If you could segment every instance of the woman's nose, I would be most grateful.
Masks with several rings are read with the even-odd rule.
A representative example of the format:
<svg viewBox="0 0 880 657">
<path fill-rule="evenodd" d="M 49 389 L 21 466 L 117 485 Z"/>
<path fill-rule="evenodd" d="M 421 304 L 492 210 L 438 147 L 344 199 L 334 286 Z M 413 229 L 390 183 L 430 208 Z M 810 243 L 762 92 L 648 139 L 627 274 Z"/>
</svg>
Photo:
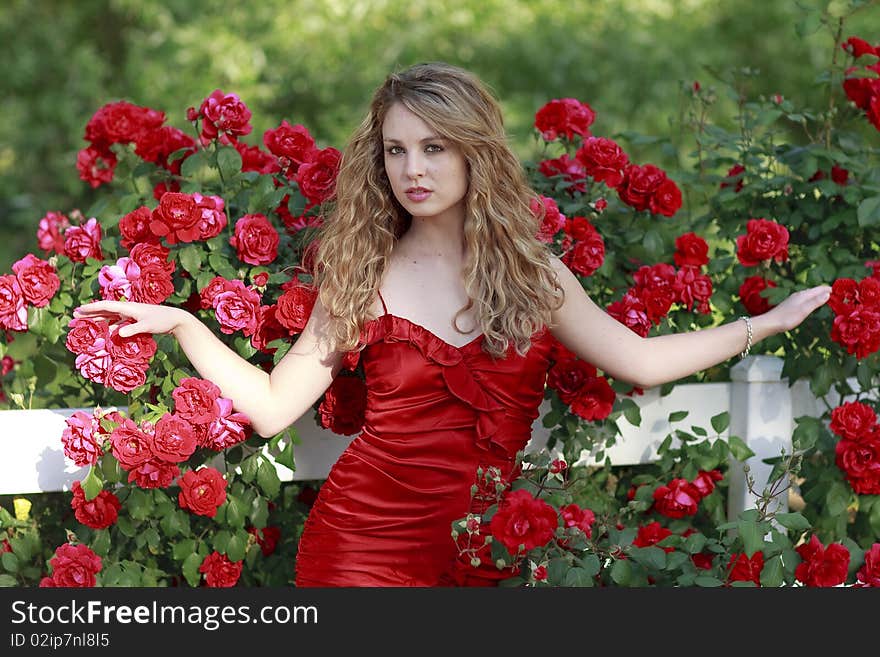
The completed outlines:
<svg viewBox="0 0 880 657">
<path fill-rule="evenodd" d="M 425 175 L 425 166 L 424 159 L 420 153 L 413 153 L 411 152 L 407 154 L 406 169 L 405 173 L 408 179 L 414 180 Z"/>
</svg>

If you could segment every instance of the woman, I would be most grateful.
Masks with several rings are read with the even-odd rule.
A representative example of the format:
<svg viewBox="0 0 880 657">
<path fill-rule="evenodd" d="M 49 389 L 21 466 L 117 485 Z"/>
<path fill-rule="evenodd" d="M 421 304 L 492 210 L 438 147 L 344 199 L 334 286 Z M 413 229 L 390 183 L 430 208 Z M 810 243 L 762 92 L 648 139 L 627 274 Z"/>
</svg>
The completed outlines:
<svg viewBox="0 0 880 657">
<path fill-rule="evenodd" d="M 591 301 L 574 275 L 535 236 L 537 224 L 529 206 L 534 195 L 506 141 L 499 105 L 472 74 L 446 64 L 422 64 L 389 76 L 376 92 L 368 114 L 345 150 L 337 184 L 337 200 L 320 237 L 314 274 L 319 296 L 305 330 L 270 375 L 230 351 L 199 319 L 179 308 L 102 300 L 82 306 L 76 316 L 133 319 L 134 323 L 119 330 L 124 337 L 143 332 L 173 334 L 201 377 L 213 381 L 262 436 L 274 436 L 312 407 L 341 370 L 346 353 L 358 351 L 367 377 L 368 403 L 364 428 L 332 469 L 307 520 L 297 556 L 296 585 L 384 586 L 494 583 L 501 575 L 491 564 L 478 568 L 459 562 L 449 523 L 481 507 L 470 498 L 478 467 L 497 466 L 507 478 L 513 477 L 515 453 L 524 447 L 541 402 L 553 339 L 613 377 L 644 387 L 673 381 L 736 355 L 767 336 L 795 327 L 829 298 L 828 285 L 799 291 L 763 315 L 705 330 L 643 339 L 619 323 Z"/>
</svg>

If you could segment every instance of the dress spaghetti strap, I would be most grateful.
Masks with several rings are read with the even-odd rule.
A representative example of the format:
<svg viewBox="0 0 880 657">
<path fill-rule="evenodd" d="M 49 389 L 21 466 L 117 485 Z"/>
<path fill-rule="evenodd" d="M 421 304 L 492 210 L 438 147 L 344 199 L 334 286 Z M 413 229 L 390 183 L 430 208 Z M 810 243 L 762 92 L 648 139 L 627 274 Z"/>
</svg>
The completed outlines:
<svg viewBox="0 0 880 657">
<path fill-rule="evenodd" d="M 384 299 L 381 294 L 381 290 L 377 290 L 378 295 L 382 304 L 384 313 L 385 315 L 389 314 Z"/>
</svg>

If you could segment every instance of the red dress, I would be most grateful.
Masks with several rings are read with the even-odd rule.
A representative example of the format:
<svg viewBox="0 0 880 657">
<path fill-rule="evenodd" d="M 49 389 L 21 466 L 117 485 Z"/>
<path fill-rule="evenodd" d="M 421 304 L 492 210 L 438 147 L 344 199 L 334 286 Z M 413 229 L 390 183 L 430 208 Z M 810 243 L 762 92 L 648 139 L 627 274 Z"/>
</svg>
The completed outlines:
<svg viewBox="0 0 880 657">
<path fill-rule="evenodd" d="M 471 491 L 479 466 L 498 466 L 506 477 L 516 476 L 513 467 L 516 453 L 526 445 L 542 399 L 553 338 L 546 329 L 536 334 L 526 355 L 520 357 L 511 346 L 506 358 L 495 360 L 482 349 L 483 335 L 457 348 L 410 320 L 390 314 L 385 314 L 365 324 L 362 339 L 367 345 L 361 354 L 368 392 L 364 428 L 333 466 L 306 521 L 296 560 L 296 586 L 404 586 L 491 585 L 512 573 L 503 573 L 489 563 L 477 569 L 461 558 L 451 534 L 451 523 L 471 512 L 483 511 L 472 506 Z"/>
</svg>

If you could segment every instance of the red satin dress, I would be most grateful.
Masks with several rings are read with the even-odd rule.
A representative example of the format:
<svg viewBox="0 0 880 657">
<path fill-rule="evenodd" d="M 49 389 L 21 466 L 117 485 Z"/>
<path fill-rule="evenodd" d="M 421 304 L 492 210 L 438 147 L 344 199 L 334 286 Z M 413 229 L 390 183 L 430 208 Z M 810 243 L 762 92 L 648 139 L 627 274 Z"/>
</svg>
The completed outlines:
<svg viewBox="0 0 880 657">
<path fill-rule="evenodd" d="M 519 356 L 511 346 L 506 358 L 495 360 L 482 350 L 483 335 L 458 348 L 410 320 L 389 314 L 383 298 L 384 315 L 366 323 L 361 337 L 366 346 L 361 354 L 368 393 L 364 427 L 332 468 L 305 523 L 296 558 L 296 586 L 388 587 L 393 586 L 489 586 L 512 574 L 487 563 L 475 569 L 460 553 L 451 533 L 452 521 L 483 511 L 478 500 L 472 504 L 471 492 L 479 467 L 498 466 L 505 477 L 514 477 L 515 454 L 527 444 L 542 399 L 553 338 L 547 329 L 535 334 L 526 356 Z"/>
</svg>

